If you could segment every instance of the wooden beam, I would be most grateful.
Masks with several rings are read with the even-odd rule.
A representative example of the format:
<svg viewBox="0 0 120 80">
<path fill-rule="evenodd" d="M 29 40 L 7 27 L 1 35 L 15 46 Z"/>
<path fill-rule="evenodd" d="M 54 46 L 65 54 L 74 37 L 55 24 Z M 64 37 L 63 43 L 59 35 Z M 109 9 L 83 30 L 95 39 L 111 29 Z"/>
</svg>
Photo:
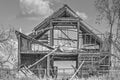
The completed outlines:
<svg viewBox="0 0 120 80">
<path fill-rule="evenodd" d="M 46 58 L 58 50 L 58 48 L 55 49 L 51 52 L 43 57 L 39 60 L 33 64 L 29 66 L 28 67 L 28 68 L 32 68 L 34 66 L 39 63 Z"/>
<path fill-rule="evenodd" d="M 74 42 L 63 30 L 58 27 L 55 28 L 57 28 L 69 39 L 74 43 Z"/>
<path fill-rule="evenodd" d="M 74 25 L 70 25 L 69 27 L 64 25 L 62 26 L 61 24 L 60 26 L 58 25 L 56 26 L 55 24 L 54 27 L 55 25 L 54 29 L 56 30 L 60 30 L 58 29 L 65 30 L 71 31 L 78 32 L 74 30 L 76 30 L 76 26 Z M 58 28 L 59 26 L 59 29 Z M 73 30 L 71 30 L 71 29 L 72 29 Z"/>
<path fill-rule="evenodd" d="M 52 15 L 47 18 L 42 22 L 35 27 L 34 30 L 36 30 L 40 29 L 44 27 L 44 25 L 49 23 L 51 19 L 57 16 L 58 16 L 65 11 L 65 8 L 63 7 L 61 8 L 57 11 L 52 14 Z"/>
<path fill-rule="evenodd" d="M 77 49 L 79 49 L 79 37 L 80 25 L 79 20 L 77 23 Z"/>
<path fill-rule="evenodd" d="M 56 38 L 53 39 L 55 40 L 61 40 L 72 41 L 77 41 L 77 39 L 71 39 L 60 37 Z"/>
<path fill-rule="evenodd" d="M 75 73 L 77 69 L 78 68 L 75 68 L 72 64 L 71 66 L 74 70 Z M 77 74 L 75 77 L 78 78 Z"/>
<path fill-rule="evenodd" d="M 21 53 L 20 55 L 21 48 L 21 43 L 20 42 L 21 38 L 20 40 L 20 35 L 18 35 L 18 70 L 20 68 L 21 62 Z"/>
<path fill-rule="evenodd" d="M 61 57 L 58 57 L 54 56 L 54 61 L 76 61 L 77 57 L 63 57 L 65 56 Z"/>
<path fill-rule="evenodd" d="M 79 50 L 78 52 L 79 48 L 79 36 L 80 26 L 79 19 L 77 22 L 77 46 L 76 44 L 77 48 L 77 54 L 78 54 L 76 62 L 76 68 L 78 68 L 79 58 Z"/>
<path fill-rule="evenodd" d="M 52 19 L 50 22 L 50 28 L 51 26 L 50 33 L 50 46 L 53 46 L 54 44 L 54 26 L 52 24 Z"/>
<path fill-rule="evenodd" d="M 15 32 L 18 38 L 18 35 L 21 35 L 19 36 L 29 40 L 34 42 L 35 43 L 40 44 L 42 46 L 46 47 L 51 50 L 54 50 L 54 48 L 46 44 L 36 40 L 36 39 L 33 38 L 22 33 L 18 31 L 15 31 Z"/>
<path fill-rule="evenodd" d="M 75 18 L 71 18 L 73 17 L 65 18 L 67 17 L 63 18 L 65 17 L 61 18 L 57 18 L 53 19 L 53 22 L 57 21 L 55 22 L 59 21 L 57 22 L 61 21 L 74 22 L 75 22 L 79 19 Z"/>
<path fill-rule="evenodd" d="M 50 25 L 51 29 L 50 30 L 50 46 L 53 46 L 54 44 L 54 38 L 53 40 L 54 36 L 54 28 L 53 30 L 54 26 L 52 24 L 52 20 L 50 20 Z M 50 56 L 48 56 L 47 59 L 47 76 L 49 79 L 50 75 Z"/>
<path fill-rule="evenodd" d="M 77 53 L 77 51 L 78 50 L 73 51 L 69 50 L 71 51 L 58 52 L 57 51 L 55 55 L 67 55 L 65 56 L 69 55 L 67 56 L 72 55 L 79 55 L 77 54 L 83 55 L 108 55 L 109 52 L 100 52 L 102 53 L 98 52 L 89 52 L 85 51 L 87 52 L 83 51 L 78 51 L 80 53 Z M 22 52 L 24 51 L 20 52 L 20 54 L 46 54 L 50 52 L 51 51 L 29 51 L 25 52 L 27 51 Z"/>
<path fill-rule="evenodd" d="M 83 60 L 81 64 L 76 71 L 70 79 L 70 80 L 74 80 L 73 79 L 76 75 L 80 69 L 83 65 L 84 63 L 84 62 Z"/>
</svg>

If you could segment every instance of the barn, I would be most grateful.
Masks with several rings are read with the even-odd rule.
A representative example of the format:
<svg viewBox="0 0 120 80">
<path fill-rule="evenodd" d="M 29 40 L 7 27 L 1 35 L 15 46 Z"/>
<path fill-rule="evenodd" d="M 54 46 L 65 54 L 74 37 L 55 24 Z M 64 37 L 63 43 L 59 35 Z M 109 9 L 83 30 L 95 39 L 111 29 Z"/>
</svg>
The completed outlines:
<svg viewBox="0 0 120 80">
<path fill-rule="evenodd" d="M 18 41 L 18 67 L 20 67 L 24 65 L 26 66 L 38 76 L 43 77 L 45 76 L 50 77 L 54 77 L 58 78 L 60 76 L 65 76 L 69 77 L 73 75 L 75 71 L 79 71 L 76 73 L 77 77 L 87 77 L 97 75 L 107 74 L 109 71 L 110 63 L 110 59 L 109 55 L 110 49 L 106 46 L 104 45 L 108 42 L 103 41 L 103 37 L 100 36 L 103 34 L 97 34 L 92 31 L 83 21 L 74 11 L 69 6 L 65 4 L 64 6 L 45 19 L 33 29 L 29 35 L 25 35 L 25 34 L 18 31 L 16 31 L 16 33 Z M 58 64 L 62 66 L 67 66 L 70 62 L 71 68 L 67 67 L 61 68 L 55 64 L 57 64 L 57 62 L 59 62 Z"/>
</svg>

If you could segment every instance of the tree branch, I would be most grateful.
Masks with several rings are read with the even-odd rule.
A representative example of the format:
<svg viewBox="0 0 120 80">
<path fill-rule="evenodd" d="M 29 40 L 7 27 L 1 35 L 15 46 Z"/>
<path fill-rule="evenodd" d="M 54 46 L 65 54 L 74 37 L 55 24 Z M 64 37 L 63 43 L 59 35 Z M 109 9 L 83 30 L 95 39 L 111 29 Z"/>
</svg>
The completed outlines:
<svg viewBox="0 0 120 80">
<path fill-rule="evenodd" d="M 10 28 L 7 38 L 3 39 L 0 40 L 0 44 L 1 43 L 8 40 L 10 37 L 11 30 Z M 4 33 L 4 30 L 0 35 L 1 37 Z"/>
</svg>

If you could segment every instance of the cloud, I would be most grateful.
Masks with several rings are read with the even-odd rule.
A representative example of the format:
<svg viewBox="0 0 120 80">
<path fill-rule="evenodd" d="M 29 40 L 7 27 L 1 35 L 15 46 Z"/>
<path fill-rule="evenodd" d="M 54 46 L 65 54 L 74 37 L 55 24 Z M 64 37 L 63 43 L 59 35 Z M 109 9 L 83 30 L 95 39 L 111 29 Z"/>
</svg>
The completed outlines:
<svg viewBox="0 0 120 80">
<path fill-rule="evenodd" d="M 18 19 L 22 19 L 33 20 L 40 20 L 44 18 L 44 16 L 32 14 L 26 14 L 28 13 L 24 14 L 20 12 L 20 13 L 16 15 L 17 20 Z"/>
<path fill-rule="evenodd" d="M 85 13 L 77 11 L 76 14 L 81 17 L 81 18 L 85 20 L 85 19 L 89 18 L 88 17 Z"/>
<path fill-rule="evenodd" d="M 46 0 L 20 0 L 20 4 L 21 12 L 19 16 L 20 17 L 31 17 L 32 15 L 32 18 L 36 19 L 33 17 L 38 17 L 43 16 L 41 17 L 46 17 L 53 13 L 53 9 L 50 7 L 51 3 L 50 1 Z"/>
</svg>

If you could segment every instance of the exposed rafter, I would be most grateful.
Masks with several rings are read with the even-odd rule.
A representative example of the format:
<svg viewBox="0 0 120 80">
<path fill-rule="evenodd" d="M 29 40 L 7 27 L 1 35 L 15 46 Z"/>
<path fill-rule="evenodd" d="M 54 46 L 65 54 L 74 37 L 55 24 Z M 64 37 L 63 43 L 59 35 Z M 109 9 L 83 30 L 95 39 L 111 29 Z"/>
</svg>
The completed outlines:
<svg viewBox="0 0 120 80">
<path fill-rule="evenodd" d="M 84 30 L 85 32 L 93 35 L 93 39 L 94 38 L 100 43 L 102 43 L 102 39 L 101 39 L 93 32 L 91 32 L 93 31 L 89 29 L 84 23 L 83 21 L 82 23 L 82 20 L 69 6 L 65 4 L 64 6 L 57 11 L 55 12 L 50 16 L 43 21 L 34 28 L 35 33 L 36 32 L 40 32 L 36 35 L 34 35 L 32 36 L 33 33 L 29 34 L 29 36 L 31 36 L 36 39 L 39 37 L 40 37 L 46 33 L 49 29 L 48 29 L 44 31 L 40 31 L 47 28 L 50 28 L 50 21 L 54 19 L 54 20 L 59 19 L 59 20 L 62 19 L 69 19 L 75 21 L 72 19 L 79 19 L 80 25 L 80 30 Z M 69 17 L 62 17 L 60 16 L 66 15 L 69 14 Z"/>
<path fill-rule="evenodd" d="M 53 50 L 54 48 L 48 45 L 37 40 L 33 38 L 22 33 L 18 31 L 15 31 L 15 32 L 17 36 L 20 35 L 25 38 L 29 40 L 31 40 L 38 43 L 39 44 L 43 46 L 49 48 L 47 49 Z"/>
</svg>

